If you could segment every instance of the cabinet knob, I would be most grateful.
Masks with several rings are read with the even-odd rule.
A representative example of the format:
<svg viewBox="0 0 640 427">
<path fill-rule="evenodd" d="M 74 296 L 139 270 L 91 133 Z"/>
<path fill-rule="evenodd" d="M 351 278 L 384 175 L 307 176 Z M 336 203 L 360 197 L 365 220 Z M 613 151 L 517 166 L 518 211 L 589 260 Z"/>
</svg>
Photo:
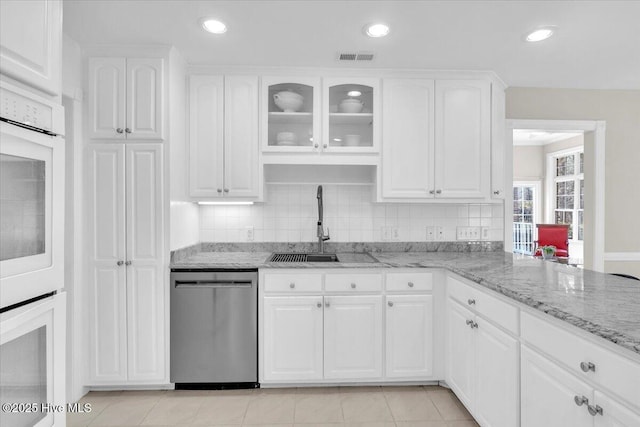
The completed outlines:
<svg viewBox="0 0 640 427">
<path fill-rule="evenodd" d="M 356 283 L 351 283 L 351 288 L 354 289 L 356 288 Z"/>
<path fill-rule="evenodd" d="M 317 305 L 318 308 L 321 308 L 322 307 L 322 303 L 320 302 L 318 302 Z"/>
<path fill-rule="evenodd" d="M 468 305 L 475 305 L 476 302 L 475 299 L 468 299 Z"/>
<path fill-rule="evenodd" d="M 217 191 L 218 193 L 222 193 L 222 189 L 220 188 L 218 188 Z"/>
<path fill-rule="evenodd" d="M 443 190 L 440 189 L 436 190 L 437 195 L 438 194 L 441 194 L 443 192 L 441 191 Z"/>
<path fill-rule="evenodd" d="M 588 404 L 589 401 L 587 397 L 583 396 L 576 396 L 578 395 L 574 396 L 574 402 L 575 402 L 577 406 L 581 406 L 584 404 Z"/>
<path fill-rule="evenodd" d="M 435 192 L 435 190 L 430 190 L 429 192 L 430 194 L 434 194 Z"/>
<path fill-rule="evenodd" d="M 123 129 L 121 128 L 117 128 L 116 131 L 118 134 L 122 134 L 123 133 Z"/>
<path fill-rule="evenodd" d="M 125 131 L 128 135 L 129 134 L 131 133 L 131 129 L 127 127 L 126 129 L 125 127 Z"/>
<path fill-rule="evenodd" d="M 472 320 L 466 320 L 466 325 L 470 325 L 474 322 Z"/>
<path fill-rule="evenodd" d="M 224 188 L 224 192 L 227 193 L 229 193 L 229 189 L 228 188 Z"/>
<path fill-rule="evenodd" d="M 319 148 L 319 144 L 315 143 L 317 144 L 314 144 L 314 148 Z"/>
<path fill-rule="evenodd" d="M 408 282 L 408 286 L 411 288 L 414 287 L 414 283 L 412 282 Z"/>
<path fill-rule="evenodd" d="M 591 405 L 587 405 L 587 408 L 590 415 L 595 416 L 599 414 L 599 415 L 603 415 L 603 408 L 598 405 L 593 406 Z"/>
<path fill-rule="evenodd" d="M 328 307 L 326 308 L 330 307 L 330 302 L 329 301 L 325 301 L 325 307 Z"/>
<path fill-rule="evenodd" d="M 295 283 L 291 282 L 293 283 L 290 283 L 289 287 L 292 289 L 296 288 L 295 287 Z"/>
<path fill-rule="evenodd" d="M 125 262 L 125 265 L 128 266 L 132 264 L 132 261 L 129 260 Z"/>
<path fill-rule="evenodd" d="M 117 260 L 117 265 L 120 266 L 122 266 L 124 263 L 124 261 L 120 260 L 118 262 Z"/>
<path fill-rule="evenodd" d="M 500 190 L 497 190 L 493 191 L 494 196 L 495 195 L 499 195 L 500 194 Z"/>
<path fill-rule="evenodd" d="M 329 145 L 325 143 L 324 145 L 323 143 L 323 148 L 327 148 L 328 146 Z"/>
<path fill-rule="evenodd" d="M 478 323 L 476 322 L 472 322 L 471 325 L 470 325 L 472 329 L 477 328 L 478 328 Z"/>
<path fill-rule="evenodd" d="M 388 304 L 389 307 L 393 307 L 393 305 L 394 305 L 392 301 L 389 301 Z"/>
<path fill-rule="evenodd" d="M 580 365 L 581 370 L 586 373 L 587 372 L 591 371 L 595 372 L 596 368 L 594 363 L 590 362 L 581 362 Z"/>
</svg>

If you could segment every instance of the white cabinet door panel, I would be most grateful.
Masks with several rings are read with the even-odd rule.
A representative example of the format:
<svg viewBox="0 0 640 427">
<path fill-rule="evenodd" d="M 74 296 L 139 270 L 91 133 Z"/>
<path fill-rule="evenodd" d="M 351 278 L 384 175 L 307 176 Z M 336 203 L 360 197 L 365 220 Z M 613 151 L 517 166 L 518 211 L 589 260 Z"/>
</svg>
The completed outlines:
<svg viewBox="0 0 640 427">
<path fill-rule="evenodd" d="M 259 150 L 258 133 L 258 76 L 225 76 L 224 111 L 225 130 L 224 143 L 224 186 L 225 196 L 234 197 L 258 197 L 259 172 L 258 155 Z"/>
<path fill-rule="evenodd" d="M 95 139 L 125 139 L 126 135 L 124 131 L 126 124 L 125 110 L 126 74 L 126 62 L 124 58 L 89 58 L 89 137 Z"/>
<path fill-rule="evenodd" d="M 456 393 L 457 397 L 470 409 L 473 401 L 474 366 L 474 340 L 473 331 L 467 323 L 468 320 L 473 320 L 474 316 L 470 311 L 464 308 L 449 298 L 448 320 L 449 339 L 448 350 L 448 369 L 447 382 Z"/>
<path fill-rule="evenodd" d="M 224 113 L 224 82 L 222 76 L 190 76 L 189 124 L 189 192 L 192 197 L 221 197 L 223 189 L 223 171 Z"/>
<path fill-rule="evenodd" d="M 1 0 L 0 5 L 0 71 L 4 74 L 40 89 L 52 95 L 58 95 L 61 91 L 62 31 L 62 0 L 45 0 L 11 1 Z"/>
<path fill-rule="evenodd" d="M 640 426 L 640 412 L 636 412 L 622 405 L 601 392 L 595 391 L 594 405 L 600 406 L 603 410 L 602 415 L 598 415 L 594 416 L 594 427 L 635 427 Z M 640 406 L 640 396 L 635 396 L 638 405 Z M 633 401 L 633 396 L 626 396 L 631 398 Z"/>
<path fill-rule="evenodd" d="M 398 296 L 386 296 L 386 378 L 408 378 L 416 379 L 420 377 L 428 377 L 432 375 L 433 355 L 433 295 L 396 295 Z"/>
<path fill-rule="evenodd" d="M 482 81 L 448 80 L 438 80 L 435 86 L 436 113 L 435 128 L 436 141 L 435 156 L 435 185 L 437 197 L 452 198 L 481 198 L 488 197 L 490 174 L 490 117 L 491 112 L 490 83 Z"/>
<path fill-rule="evenodd" d="M 477 327 L 474 332 L 476 349 L 475 356 L 476 375 L 475 414 L 476 418 L 480 424 L 495 427 L 509 427 L 518 425 L 518 386 L 519 368 L 518 357 L 519 345 L 518 341 L 481 318 L 476 317 Z"/>
<path fill-rule="evenodd" d="M 342 379 L 375 378 L 382 377 L 382 296 L 325 296 L 324 373 L 325 379 Z"/>
<path fill-rule="evenodd" d="M 127 139 L 154 139 L 161 140 L 163 136 L 162 116 L 163 110 L 163 60 L 159 58 L 145 58 L 141 59 L 127 59 L 127 72 L 126 81 L 127 92 L 126 113 Z"/>
<path fill-rule="evenodd" d="M 433 178 L 434 140 L 434 81 L 426 79 L 384 79 L 383 86 L 382 198 L 418 198 L 433 197 L 430 192 L 434 187 Z"/>
<path fill-rule="evenodd" d="M 261 327 L 264 334 L 264 368 L 262 374 L 263 380 L 270 381 L 303 380 L 320 380 L 323 376 L 322 368 L 323 364 L 323 309 L 321 296 L 309 296 L 297 297 L 264 297 L 264 321 Z"/>
<path fill-rule="evenodd" d="M 586 404 L 579 406 L 575 403 L 575 398 L 583 396 L 593 403 L 593 390 L 587 385 L 574 377 L 556 365 L 537 354 L 525 346 L 521 346 L 521 427 L 584 427 L 593 425 L 593 417 L 588 413 Z"/>
</svg>

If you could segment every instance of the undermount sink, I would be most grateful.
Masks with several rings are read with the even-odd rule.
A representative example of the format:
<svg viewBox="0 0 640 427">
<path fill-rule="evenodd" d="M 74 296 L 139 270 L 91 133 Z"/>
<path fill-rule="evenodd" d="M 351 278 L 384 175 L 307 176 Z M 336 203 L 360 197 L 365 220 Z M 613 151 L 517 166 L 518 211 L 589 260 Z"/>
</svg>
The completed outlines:
<svg viewBox="0 0 640 427">
<path fill-rule="evenodd" d="M 347 252 L 338 254 L 333 253 L 274 253 L 268 258 L 268 262 L 292 263 L 301 262 L 331 262 L 354 263 L 376 263 L 379 261 L 366 252 L 358 252 L 354 253 Z"/>
<path fill-rule="evenodd" d="M 268 260 L 270 262 L 284 262 L 288 263 L 303 262 L 340 262 L 336 254 L 328 253 L 273 253 Z"/>
</svg>

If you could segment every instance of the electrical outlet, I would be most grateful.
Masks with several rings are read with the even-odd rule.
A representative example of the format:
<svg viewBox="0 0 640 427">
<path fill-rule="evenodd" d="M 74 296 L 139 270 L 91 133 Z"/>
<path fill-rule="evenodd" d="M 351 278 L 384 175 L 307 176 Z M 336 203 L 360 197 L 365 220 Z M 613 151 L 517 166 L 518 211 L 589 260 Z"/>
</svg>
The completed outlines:
<svg viewBox="0 0 640 427">
<path fill-rule="evenodd" d="M 443 241 L 445 240 L 444 231 L 444 227 L 442 226 L 435 226 L 435 230 L 436 238 L 437 241 Z"/>
<path fill-rule="evenodd" d="M 489 227 L 481 227 L 481 240 L 489 240 Z"/>
<path fill-rule="evenodd" d="M 254 241 L 254 227 L 252 226 L 248 226 L 246 227 L 245 228 L 245 235 L 246 241 Z"/>
<path fill-rule="evenodd" d="M 389 241 L 391 238 L 391 227 L 387 226 L 382 226 L 381 229 L 382 241 Z"/>
<path fill-rule="evenodd" d="M 391 230 L 391 234 L 392 240 L 396 241 L 399 240 L 399 231 L 397 227 L 392 227 Z"/>
<path fill-rule="evenodd" d="M 426 229 L 426 241 L 435 241 L 435 227 L 433 226 L 427 226 Z"/>
</svg>

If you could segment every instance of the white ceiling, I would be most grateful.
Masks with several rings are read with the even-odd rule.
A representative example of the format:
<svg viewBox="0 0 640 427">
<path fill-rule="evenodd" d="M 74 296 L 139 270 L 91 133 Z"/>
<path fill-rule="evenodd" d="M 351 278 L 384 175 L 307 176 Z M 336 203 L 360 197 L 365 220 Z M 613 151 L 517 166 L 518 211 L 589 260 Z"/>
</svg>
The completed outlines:
<svg viewBox="0 0 640 427">
<path fill-rule="evenodd" d="M 519 129 L 513 129 L 513 143 L 517 146 L 524 146 L 528 145 L 541 146 L 569 139 L 578 136 L 583 135 L 583 131 L 569 132 L 560 132 L 539 130 Z"/>
<path fill-rule="evenodd" d="M 174 45 L 191 64 L 260 66 L 345 67 L 336 61 L 336 53 L 343 51 L 372 51 L 377 56 L 373 63 L 357 65 L 372 68 L 400 68 L 493 70 L 510 86 L 610 89 L 640 89 L 640 1 L 406 1 L 306 0 L 292 1 L 100 0 L 64 0 L 64 31 L 82 45 L 107 43 L 160 44 Z M 534 44 L 522 42 L 523 33 L 542 25 L 558 26 L 556 37 Z M 204 16 L 215 16 L 226 22 L 230 30 L 225 35 L 215 36 L 201 30 L 197 21 Z M 362 26 L 372 21 L 384 21 L 391 26 L 390 36 L 373 40 L 362 35 Z"/>
</svg>

